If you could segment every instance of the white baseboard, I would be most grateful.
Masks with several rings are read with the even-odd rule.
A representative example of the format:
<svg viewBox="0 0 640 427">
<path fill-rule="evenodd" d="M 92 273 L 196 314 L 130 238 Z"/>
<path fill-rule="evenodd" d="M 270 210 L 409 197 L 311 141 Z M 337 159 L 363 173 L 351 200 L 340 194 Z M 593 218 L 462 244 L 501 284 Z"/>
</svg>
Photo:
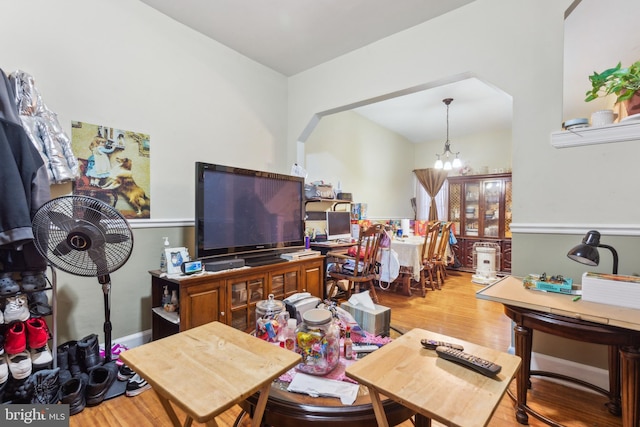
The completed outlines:
<svg viewBox="0 0 640 427">
<path fill-rule="evenodd" d="M 112 339 L 112 345 L 115 345 L 117 343 L 123 345 L 129 349 L 142 345 L 151 341 L 151 329 L 139 332 L 126 336 L 118 338 Z M 104 349 L 104 342 L 99 345 Z"/>
<path fill-rule="evenodd" d="M 608 370 L 590 366 L 571 361 L 566 360 L 543 354 L 532 352 L 531 357 L 531 370 L 545 371 L 557 373 L 581 380 L 607 390 L 609 389 L 609 377 Z M 576 384 L 552 378 L 546 378 L 550 381 L 555 381 L 570 386 L 593 392 L 593 390 L 582 387 Z M 514 348 L 510 346 L 508 353 L 515 354 Z"/>
</svg>

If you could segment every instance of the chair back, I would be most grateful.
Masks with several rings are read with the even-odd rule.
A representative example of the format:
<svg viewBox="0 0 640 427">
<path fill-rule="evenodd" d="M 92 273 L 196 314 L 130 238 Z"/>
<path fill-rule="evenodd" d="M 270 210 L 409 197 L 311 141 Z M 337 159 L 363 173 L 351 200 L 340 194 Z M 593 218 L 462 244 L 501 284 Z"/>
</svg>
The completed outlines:
<svg viewBox="0 0 640 427">
<path fill-rule="evenodd" d="M 375 268 L 378 261 L 378 254 L 381 240 L 384 233 L 384 226 L 381 224 L 375 224 L 366 229 L 360 228 L 358 243 L 357 247 L 355 267 L 354 272 L 354 276 L 362 276 L 375 273 Z"/>
<path fill-rule="evenodd" d="M 446 260 L 446 254 L 447 246 L 449 242 L 450 233 L 452 222 L 446 222 L 442 226 L 440 238 L 438 247 L 436 255 L 436 260 L 441 261 Z"/>
<path fill-rule="evenodd" d="M 435 222 L 430 222 L 425 237 L 424 243 L 422 249 L 422 259 L 422 263 L 433 260 L 436 253 L 436 249 L 438 241 L 438 236 L 440 232 L 441 224 L 440 222 L 434 221 Z"/>
</svg>

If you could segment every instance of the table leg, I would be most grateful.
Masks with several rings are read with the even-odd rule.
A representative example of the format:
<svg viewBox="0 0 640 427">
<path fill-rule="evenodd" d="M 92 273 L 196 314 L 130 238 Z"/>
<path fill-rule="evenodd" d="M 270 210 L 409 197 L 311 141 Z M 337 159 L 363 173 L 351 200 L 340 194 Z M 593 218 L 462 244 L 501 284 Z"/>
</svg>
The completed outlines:
<svg viewBox="0 0 640 427">
<path fill-rule="evenodd" d="M 369 392 L 377 422 L 378 427 L 389 427 L 388 421 L 386 417 L 382 403 L 378 391 L 371 387 L 368 387 Z"/>
<path fill-rule="evenodd" d="M 432 426 L 431 421 L 431 419 L 420 414 L 416 414 L 415 417 L 415 427 L 430 427 Z"/>
<path fill-rule="evenodd" d="M 635 427 L 640 425 L 640 348 L 634 347 L 623 347 L 620 352 L 622 385 L 621 389 L 622 407 L 622 427 Z"/>
<path fill-rule="evenodd" d="M 269 393 L 270 391 L 271 383 L 268 383 L 259 390 L 260 394 L 253 414 L 252 421 L 252 427 L 258 427 L 261 425 L 262 419 L 267 402 Z"/>
<path fill-rule="evenodd" d="M 169 417 L 172 423 L 176 427 L 181 427 L 182 425 L 177 416 L 169 400 L 162 396 L 156 392 L 156 395 L 158 398 L 165 411 Z M 190 425 L 190 421 L 187 425 L 187 422 L 192 419 L 188 415 L 185 421 L 185 427 L 189 427 L 187 426 Z"/>
<path fill-rule="evenodd" d="M 610 413 L 616 416 L 621 416 L 620 383 L 620 347 L 615 345 L 610 345 L 608 348 L 608 359 L 609 381 L 609 401 L 606 405 Z"/>
<path fill-rule="evenodd" d="M 530 329 L 518 324 L 514 327 L 515 339 L 515 352 L 517 356 L 521 357 L 522 361 L 521 365 L 516 376 L 516 387 L 517 391 L 516 404 L 516 419 L 521 424 L 528 424 L 528 415 L 526 412 L 527 394 L 527 390 L 530 386 L 530 367 L 532 343 L 532 332 Z"/>
</svg>

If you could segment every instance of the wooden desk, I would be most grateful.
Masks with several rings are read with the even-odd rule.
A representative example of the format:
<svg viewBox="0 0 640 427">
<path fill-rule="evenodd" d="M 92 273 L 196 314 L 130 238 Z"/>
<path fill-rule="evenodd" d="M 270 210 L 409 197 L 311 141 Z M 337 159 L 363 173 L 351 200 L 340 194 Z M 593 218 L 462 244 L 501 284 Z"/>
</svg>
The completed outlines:
<svg viewBox="0 0 640 427">
<path fill-rule="evenodd" d="M 421 415 L 420 422 L 416 418 L 416 425 L 430 426 L 432 419 L 447 425 L 468 427 L 485 426 L 488 422 L 520 365 L 519 357 L 425 330 L 421 329 L 413 329 L 399 338 L 379 349 L 346 369 L 346 375 L 367 386 L 370 392 L 375 414 L 380 427 L 389 426 L 380 398 L 381 393 Z M 502 365 L 502 370 L 496 377 L 490 378 L 455 363 L 439 358 L 434 350 L 427 350 L 422 347 L 419 341 L 424 338 L 428 338 L 462 344 L 467 352 Z"/>
<path fill-rule="evenodd" d="M 515 352 L 523 359 L 522 368 L 517 375 L 516 420 L 525 425 L 528 421 L 528 413 L 554 426 L 558 424 L 537 413 L 527 406 L 527 390 L 531 385 L 529 375 L 541 375 L 554 377 L 569 381 L 576 381 L 568 376 L 541 371 L 530 371 L 530 365 L 533 329 L 562 337 L 609 346 L 609 392 L 580 381 L 580 385 L 587 386 L 608 396 L 610 400 L 607 406 L 611 414 L 622 414 L 622 423 L 624 427 L 638 427 L 640 423 L 640 323 L 640 310 L 602 304 L 582 300 L 574 301 L 571 295 L 533 291 L 524 288 L 522 280 L 509 276 L 492 285 L 485 287 L 476 293 L 477 298 L 500 302 L 504 304 L 505 312 L 515 323 Z"/>
<path fill-rule="evenodd" d="M 181 426 L 171 403 L 181 408 L 187 415 L 184 425 L 189 426 L 193 420 L 211 426 L 217 426 L 216 416 L 260 390 L 260 395 L 251 425 L 255 427 L 260 425 L 272 381 L 298 363 L 301 359 L 298 354 L 271 344 L 219 322 L 212 322 L 135 348 L 122 353 L 120 357 L 129 367 L 138 373 L 152 385 L 174 426 Z"/>
</svg>

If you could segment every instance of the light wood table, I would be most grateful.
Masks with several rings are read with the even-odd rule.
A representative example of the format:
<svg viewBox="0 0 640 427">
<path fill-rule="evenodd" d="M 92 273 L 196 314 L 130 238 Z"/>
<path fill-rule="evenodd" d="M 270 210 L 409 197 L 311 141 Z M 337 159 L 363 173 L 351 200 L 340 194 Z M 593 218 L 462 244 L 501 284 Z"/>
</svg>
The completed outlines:
<svg viewBox="0 0 640 427">
<path fill-rule="evenodd" d="M 212 322 L 135 348 L 122 353 L 119 357 L 132 369 L 152 385 L 174 426 L 181 425 L 171 403 L 176 405 L 188 415 L 183 425 L 189 427 L 193 420 L 211 426 L 218 426 L 214 417 L 259 391 L 260 395 L 251 425 L 255 427 L 260 425 L 272 382 L 276 378 L 300 362 L 300 355 L 257 338 L 219 322 Z"/>
<path fill-rule="evenodd" d="M 413 329 L 399 338 L 377 350 L 346 369 L 346 375 L 356 380 L 369 388 L 378 426 L 385 427 L 389 426 L 380 399 L 380 393 L 395 400 L 426 418 L 422 425 L 430 425 L 432 419 L 449 426 L 473 427 L 486 425 L 490 419 L 520 365 L 519 357 L 425 330 L 421 329 Z M 502 371 L 495 377 L 487 377 L 470 369 L 437 356 L 435 350 L 424 349 L 420 342 L 422 338 L 427 338 L 461 344 L 466 352 L 501 365 Z"/>
</svg>

